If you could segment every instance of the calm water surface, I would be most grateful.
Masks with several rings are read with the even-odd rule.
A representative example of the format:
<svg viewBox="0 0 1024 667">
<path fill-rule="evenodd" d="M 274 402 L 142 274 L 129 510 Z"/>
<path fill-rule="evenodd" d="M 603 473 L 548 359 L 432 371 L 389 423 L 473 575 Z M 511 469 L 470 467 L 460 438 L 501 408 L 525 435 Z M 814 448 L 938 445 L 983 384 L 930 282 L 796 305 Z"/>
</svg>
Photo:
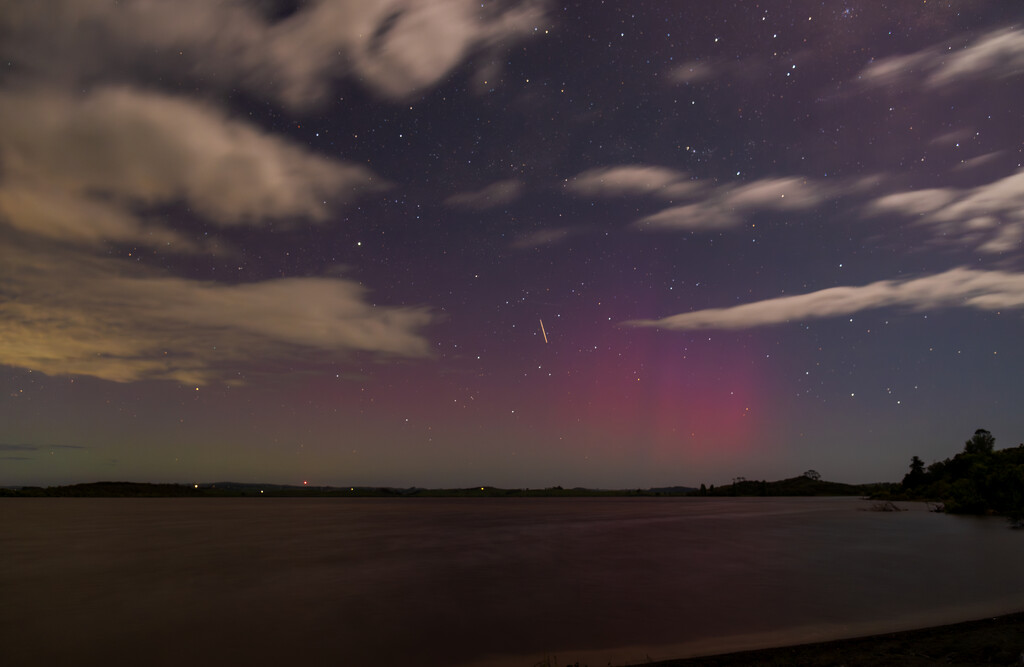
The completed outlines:
<svg viewBox="0 0 1024 667">
<path fill-rule="evenodd" d="M 856 499 L 5 499 L 0 502 L 0 664 L 237 664 L 402 665 L 517 664 L 529 667 L 546 658 L 597 665 L 888 630 L 1024 610 L 1024 532 L 1009 530 L 1005 521 L 937 515 L 912 504 L 901 514 L 863 511 L 870 503 Z"/>
</svg>

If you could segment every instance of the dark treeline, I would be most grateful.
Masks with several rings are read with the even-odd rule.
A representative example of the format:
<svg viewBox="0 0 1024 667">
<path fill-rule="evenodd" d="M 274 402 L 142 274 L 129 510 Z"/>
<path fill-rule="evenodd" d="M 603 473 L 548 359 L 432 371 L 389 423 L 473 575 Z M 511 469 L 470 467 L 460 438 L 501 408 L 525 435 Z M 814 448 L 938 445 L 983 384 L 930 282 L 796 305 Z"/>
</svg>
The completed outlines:
<svg viewBox="0 0 1024 667">
<path fill-rule="evenodd" d="M 727 496 L 764 496 L 787 497 L 812 496 L 867 496 L 886 492 L 896 485 L 885 483 L 879 483 L 854 485 L 822 480 L 819 474 L 812 469 L 800 476 L 776 481 L 750 480 L 741 477 L 733 480 L 731 484 L 707 487 L 703 483 L 699 489 L 687 495 L 722 497 Z"/>
<path fill-rule="evenodd" d="M 14 489 L 0 488 L 0 496 L 19 497 L 186 497 L 200 495 L 194 486 L 167 483 L 161 484 L 104 481 L 100 482 L 48 487 L 26 486 Z"/>
<path fill-rule="evenodd" d="M 125 482 L 99 482 L 47 487 L 30 486 L 13 489 L 0 488 L 0 497 L 127 497 L 131 498 L 230 497 L 418 498 L 456 497 L 475 498 L 557 497 L 618 497 L 743 496 L 862 496 L 882 493 L 899 486 L 895 484 L 851 485 L 825 481 L 814 471 L 809 471 L 798 477 L 771 482 L 735 478 L 731 484 L 697 488 L 678 486 L 643 489 L 602 489 L 550 487 L 539 489 L 510 489 L 487 486 L 460 488 L 424 488 L 303 486 L 225 482 L 192 485 Z"/>
<path fill-rule="evenodd" d="M 200 498 L 223 497 L 374 498 L 459 497 L 616 497 L 639 496 L 647 497 L 688 495 L 695 490 L 688 487 L 669 487 L 661 489 L 602 490 L 598 489 L 552 487 L 540 489 L 506 489 L 487 486 L 460 488 L 341 487 L 302 485 L 252 484 L 228 482 L 190 485 L 103 481 L 99 482 L 46 487 L 28 486 L 17 488 L 0 488 L 0 497 L 178 498 L 187 497 Z"/>
<path fill-rule="evenodd" d="M 945 512 L 971 514 L 1002 514 L 1017 520 L 1024 519 L 1024 444 L 1011 448 L 995 450 L 995 437 L 986 429 L 979 429 L 965 443 L 963 451 L 950 458 L 927 465 L 917 456 L 912 457 L 909 470 L 893 498 L 928 500 L 940 503 Z"/>
</svg>

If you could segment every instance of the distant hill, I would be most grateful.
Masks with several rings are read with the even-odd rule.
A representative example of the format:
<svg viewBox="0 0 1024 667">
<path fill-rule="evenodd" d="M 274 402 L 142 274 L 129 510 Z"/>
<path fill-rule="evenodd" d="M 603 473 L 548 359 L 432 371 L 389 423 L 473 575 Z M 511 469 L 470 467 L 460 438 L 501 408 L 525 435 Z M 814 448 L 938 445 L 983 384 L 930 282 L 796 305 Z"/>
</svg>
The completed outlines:
<svg viewBox="0 0 1024 667">
<path fill-rule="evenodd" d="M 708 488 L 704 493 L 697 491 L 698 495 L 718 496 L 864 496 L 878 493 L 896 485 L 887 483 L 878 483 L 855 485 L 827 481 L 803 475 L 801 476 L 771 482 L 751 480 L 741 480 L 729 485 Z"/>
</svg>

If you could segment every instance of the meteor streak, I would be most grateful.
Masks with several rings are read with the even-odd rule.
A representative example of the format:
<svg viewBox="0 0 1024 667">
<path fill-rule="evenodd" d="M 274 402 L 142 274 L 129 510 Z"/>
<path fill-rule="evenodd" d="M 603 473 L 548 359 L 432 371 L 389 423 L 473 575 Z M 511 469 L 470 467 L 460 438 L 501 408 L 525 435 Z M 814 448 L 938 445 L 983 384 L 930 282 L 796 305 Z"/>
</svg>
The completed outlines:
<svg viewBox="0 0 1024 667">
<path fill-rule="evenodd" d="M 542 319 L 539 319 L 541 329 L 544 340 L 546 344 L 548 343 L 548 339 L 544 327 Z"/>
</svg>

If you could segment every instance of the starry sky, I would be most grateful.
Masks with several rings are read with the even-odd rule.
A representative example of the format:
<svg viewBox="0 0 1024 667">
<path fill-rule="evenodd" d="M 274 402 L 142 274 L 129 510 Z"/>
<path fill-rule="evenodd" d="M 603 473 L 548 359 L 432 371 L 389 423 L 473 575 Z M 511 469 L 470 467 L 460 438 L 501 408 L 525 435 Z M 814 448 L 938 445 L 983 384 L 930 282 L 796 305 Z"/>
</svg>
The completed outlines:
<svg viewBox="0 0 1024 667">
<path fill-rule="evenodd" d="M 953 455 L 976 428 L 988 428 L 1002 448 L 1024 440 L 1024 8 L 1018 0 L 583 2 L 431 0 L 45 0 L 2 4 L 0 17 L 0 484 L 55 484 L 104 480 L 211 482 L 226 480 L 344 485 L 628 488 L 786 478 L 810 469 L 842 482 L 899 481 L 914 454 L 929 462 Z"/>
</svg>

